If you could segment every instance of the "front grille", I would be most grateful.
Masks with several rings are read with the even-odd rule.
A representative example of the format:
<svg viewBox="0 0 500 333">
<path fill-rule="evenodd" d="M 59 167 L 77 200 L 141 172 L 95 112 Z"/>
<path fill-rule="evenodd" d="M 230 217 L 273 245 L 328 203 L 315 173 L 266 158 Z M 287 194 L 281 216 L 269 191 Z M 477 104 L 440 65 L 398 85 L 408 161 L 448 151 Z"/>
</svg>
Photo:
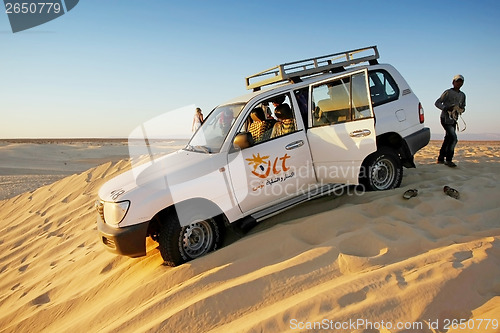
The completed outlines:
<svg viewBox="0 0 500 333">
<path fill-rule="evenodd" d="M 103 222 L 104 222 L 104 202 L 99 200 L 98 199 L 95 203 L 95 207 Z"/>
</svg>

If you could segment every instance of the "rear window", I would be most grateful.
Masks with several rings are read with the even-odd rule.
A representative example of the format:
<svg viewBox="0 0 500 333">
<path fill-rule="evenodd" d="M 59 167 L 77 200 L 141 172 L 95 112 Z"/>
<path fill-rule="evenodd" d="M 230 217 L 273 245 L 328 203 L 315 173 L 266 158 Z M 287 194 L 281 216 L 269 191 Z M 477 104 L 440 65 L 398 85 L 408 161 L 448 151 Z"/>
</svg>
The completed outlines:
<svg viewBox="0 0 500 333">
<path fill-rule="evenodd" d="M 374 71 L 369 71 L 369 78 L 370 92 L 373 106 L 377 106 L 398 99 L 399 95 L 399 89 L 395 81 L 389 73 L 384 70 L 378 70 Z"/>
</svg>

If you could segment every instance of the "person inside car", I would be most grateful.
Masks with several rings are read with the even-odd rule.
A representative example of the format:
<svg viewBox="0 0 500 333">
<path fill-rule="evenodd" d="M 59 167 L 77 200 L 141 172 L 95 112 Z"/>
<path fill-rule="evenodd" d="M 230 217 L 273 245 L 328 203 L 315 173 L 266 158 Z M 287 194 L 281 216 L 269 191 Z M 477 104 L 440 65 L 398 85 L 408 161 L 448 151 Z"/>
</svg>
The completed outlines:
<svg viewBox="0 0 500 333">
<path fill-rule="evenodd" d="M 294 118 L 293 113 L 289 105 L 285 103 L 286 104 L 281 104 L 277 106 L 274 112 L 276 117 L 278 120 L 274 126 L 272 131 L 271 138 L 273 138 L 284 135 L 288 133 L 294 132 L 296 129 L 296 123 Z"/>
<path fill-rule="evenodd" d="M 257 107 L 251 111 L 250 115 L 252 122 L 249 127 L 249 132 L 251 133 L 255 143 L 261 142 L 266 140 L 270 138 L 271 131 L 275 122 L 273 119 L 266 119 L 266 115 L 261 107 Z"/>
</svg>

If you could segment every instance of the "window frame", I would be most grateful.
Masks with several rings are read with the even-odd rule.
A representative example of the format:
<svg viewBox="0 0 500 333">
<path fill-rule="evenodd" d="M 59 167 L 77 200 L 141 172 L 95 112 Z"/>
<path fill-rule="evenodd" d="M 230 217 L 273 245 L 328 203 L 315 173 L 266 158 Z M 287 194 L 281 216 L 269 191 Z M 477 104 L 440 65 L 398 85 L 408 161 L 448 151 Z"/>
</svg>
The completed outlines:
<svg viewBox="0 0 500 333">
<path fill-rule="evenodd" d="M 288 99 L 288 103 L 292 111 L 293 117 L 295 121 L 296 130 L 279 136 L 258 142 L 253 144 L 248 148 L 257 146 L 261 144 L 264 144 L 288 135 L 299 132 L 304 130 L 304 125 L 301 120 L 299 123 L 297 116 L 297 110 L 298 106 L 295 99 L 294 90 L 281 92 L 264 98 L 263 98 L 251 103 L 249 108 L 247 109 L 246 114 L 237 128 L 235 136 L 242 133 L 251 133 L 247 130 L 250 123 L 248 121 L 250 117 L 252 110 L 259 106 L 267 100 L 269 104 L 274 98 L 281 96 L 286 96 Z M 272 111 L 273 115 L 273 119 L 277 121 L 274 115 L 274 108 Z"/>
<path fill-rule="evenodd" d="M 384 69 L 373 69 L 368 71 L 369 80 L 370 80 L 371 79 L 371 75 L 377 75 L 377 73 L 379 73 L 383 74 L 385 79 L 387 80 L 391 87 L 395 90 L 395 94 L 389 98 L 387 98 L 381 101 L 377 102 L 373 102 L 373 96 L 371 92 L 371 88 L 370 85 L 369 85 L 370 93 L 372 100 L 372 106 L 375 107 L 398 100 L 400 95 L 400 89 L 396 81 L 388 71 Z M 370 83 L 370 81 L 367 83 L 369 84 Z"/>
</svg>

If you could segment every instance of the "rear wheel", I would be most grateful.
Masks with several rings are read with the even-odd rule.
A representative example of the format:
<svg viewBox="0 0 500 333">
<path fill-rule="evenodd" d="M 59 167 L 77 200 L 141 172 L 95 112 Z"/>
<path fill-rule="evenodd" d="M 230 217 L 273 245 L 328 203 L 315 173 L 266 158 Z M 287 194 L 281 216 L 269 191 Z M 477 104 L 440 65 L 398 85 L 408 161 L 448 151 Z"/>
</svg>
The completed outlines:
<svg viewBox="0 0 500 333">
<path fill-rule="evenodd" d="M 172 266 L 176 266 L 204 255 L 220 246 L 222 242 L 223 230 L 214 218 L 203 218 L 202 215 L 194 212 L 189 216 L 190 222 L 188 225 L 181 227 L 176 214 L 171 211 L 163 220 L 160 227 L 160 233 L 158 237 L 159 249 L 162 257 L 167 265 Z"/>
<path fill-rule="evenodd" d="M 364 162 L 361 178 L 362 185 L 365 185 L 368 190 L 377 191 L 392 189 L 400 186 L 403 172 L 401 162 L 397 154 L 393 151 L 387 148 L 385 148 L 377 151 L 368 157 L 365 163 Z"/>
</svg>

